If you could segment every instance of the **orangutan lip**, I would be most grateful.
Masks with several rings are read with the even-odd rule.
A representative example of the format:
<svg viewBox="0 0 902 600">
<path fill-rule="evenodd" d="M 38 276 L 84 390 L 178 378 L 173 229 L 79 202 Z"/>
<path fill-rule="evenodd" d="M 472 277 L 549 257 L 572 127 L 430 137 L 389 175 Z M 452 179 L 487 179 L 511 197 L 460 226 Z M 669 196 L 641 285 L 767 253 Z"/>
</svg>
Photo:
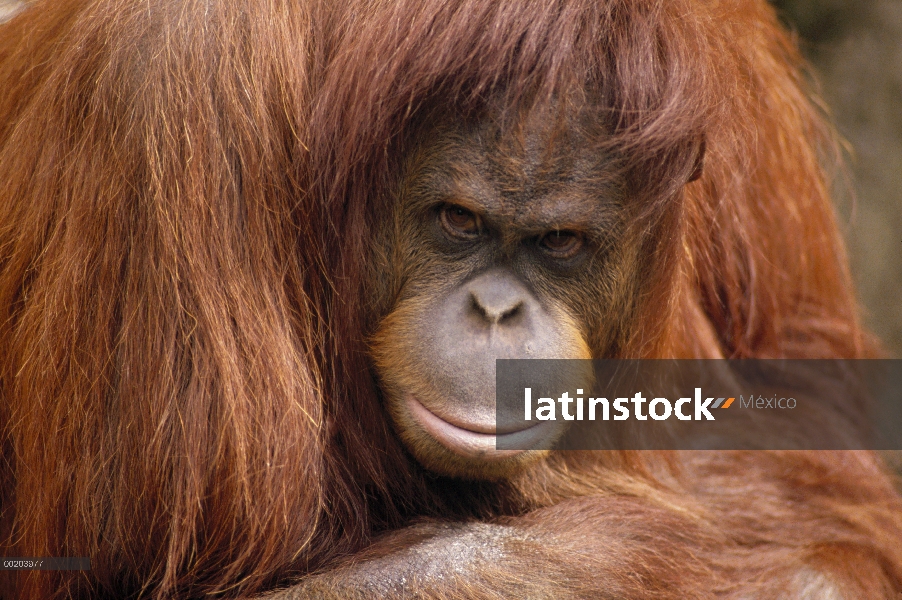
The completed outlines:
<svg viewBox="0 0 902 600">
<path fill-rule="evenodd" d="M 412 416 L 422 428 L 426 430 L 437 442 L 457 454 L 467 457 L 488 460 L 498 460 L 518 455 L 527 449 L 540 444 L 549 434 L 548 421 L 516 431 L 496 435 L 495 426 L 469 424 L 465 427 L 452 423 L 440 417 L 428 409 L 414 395 L 408 394 L 407 404 Z M 501 450 L 496 448 L 496 441 L 500 438 L 523 449 Z"/>
</svg>

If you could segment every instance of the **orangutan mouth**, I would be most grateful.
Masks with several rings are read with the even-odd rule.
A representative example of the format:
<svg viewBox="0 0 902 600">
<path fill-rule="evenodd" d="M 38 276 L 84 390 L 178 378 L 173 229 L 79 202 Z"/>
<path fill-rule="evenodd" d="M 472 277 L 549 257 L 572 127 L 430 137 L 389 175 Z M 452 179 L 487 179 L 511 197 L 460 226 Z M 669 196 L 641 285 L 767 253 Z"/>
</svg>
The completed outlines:
<svg viewBox="0 0 902 600">
<path fill-rule="evenodd" d="M 406 404 L 412 419 L 435 440 L 445 448 L 462 457 L 490 461 L 507 459 L 532 449 L 546 449 L 555 436 L 558 427 L 554 422 L 546 421 L 517 430 L 497 433 L 496 423 L 466 423 L 454 422 L 438 415 L 425 406 L 413 394 L 406 394 Z"/>
</svg>

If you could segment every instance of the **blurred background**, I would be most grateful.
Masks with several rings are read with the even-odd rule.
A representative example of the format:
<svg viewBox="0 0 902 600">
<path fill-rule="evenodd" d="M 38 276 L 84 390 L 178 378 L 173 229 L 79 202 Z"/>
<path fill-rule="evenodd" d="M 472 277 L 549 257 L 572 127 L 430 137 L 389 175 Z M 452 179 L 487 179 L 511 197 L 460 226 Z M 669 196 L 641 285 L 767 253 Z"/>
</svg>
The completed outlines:
<svg viewBox="0 0 902 600">
<path fill-rule="evenodd" d="M 850 144 L 847 159 L 852 180 L 851 190 L 840 182 L 836 189 L 837 202 L 851 257 L 853 271 L 870 328 L 883 340 L 892 356 L 902 358 L 902 0 L 773 0 L 784 23 L 795 33 L 800 47 L 813 66 L 813 75 L 834 122 L 843 138 Z"/>
<path fill-rule="evenodd" d="M 840 133 L 849 144 L 847 155 L 853 185 L 838 184 L 836 196 L 841 220 L 848 242 L 854 274 L 867 321 L 873 331 L 883 340 L 892 356 L 902 358 L 902 0 L 772 0 L 782 20 L 794 34 L 804 53 L 813 66 L 813 76 Z M 0 0 L 0 20 L 11 13 L 18 1 Z"/>
</svg>

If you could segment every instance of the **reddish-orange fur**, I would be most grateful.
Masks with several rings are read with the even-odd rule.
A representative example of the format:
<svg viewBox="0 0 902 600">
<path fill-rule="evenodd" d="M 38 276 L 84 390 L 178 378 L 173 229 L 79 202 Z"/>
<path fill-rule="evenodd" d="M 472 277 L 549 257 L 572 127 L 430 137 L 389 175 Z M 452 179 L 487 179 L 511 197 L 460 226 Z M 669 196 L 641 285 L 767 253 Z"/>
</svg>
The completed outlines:
<svg viewBox="0 0 902 600">
<path fill-rule="evenodd" d="M 199 596 L 204 593 L 250 594 L 361 552 L 381 532 L 395 531 L 394 549 L 405 547 L 403 527 L 418 518 L 500 520 L 564 540 L 560 557 L 548 545 L 484 571 L 482 585 L 516 590 L 512 573 L 537 573 L 589 596 L 602 583 L 621 597 L 703 597 L 742 591 L 777 597 L 803 572 L 823 573 L 850 597 L 891 597 L 902 590 L 902 504 L 875 456 L 868 453 L 563 453 L 507 484 L 455 483 L 429 477 L 401 449 L 380 406 L 364 344 L 378 317 L 363 286 L 371 216 L 386 205 L 404 135 L 422 112 L 449 100 L 463 113 L 491 106 L 513 111 L 536 99 L 576 100 L 590 88 L 611 117 L 611 140 L 644 207 L 636 227 L 663 227 L 641 319 L 622 356 L 865 357 L 874 353 L 858 320 L 844 252 L 833 220 L 823 163 L 832 157 L 831 137 L 805 90 L 796 53 L 763 0 L 576 1 L 497 2 L 493 0 L 278 0 L 244 1 L 45 0 L 0 28 L 0 554 L 7 556 L 91 556 L 91 572 L 2 572 L 3 598 Z M 683 189 L 699 139 L 707 140 L 704 175 Z"/>
</svg>

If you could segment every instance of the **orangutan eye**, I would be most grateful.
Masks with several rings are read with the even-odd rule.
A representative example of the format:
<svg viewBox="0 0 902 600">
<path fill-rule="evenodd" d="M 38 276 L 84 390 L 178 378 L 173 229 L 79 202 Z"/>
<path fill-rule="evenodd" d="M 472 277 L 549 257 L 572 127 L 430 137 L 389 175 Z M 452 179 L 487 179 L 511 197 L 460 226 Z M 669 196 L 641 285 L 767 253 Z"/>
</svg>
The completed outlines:
<svg viewBox="0 0 902 600">
<path fill-rule="evenodd" d="M 440 215 L 440 220 L 443 227 L 448 234 L 454 237 L 468 239 L 478 236 L 482 230 L 482 224 L 480 218 L 471 211 L 458 205 L 448 205 L 442 208 Z"/>
<path fill-rule="evenodd" d="M 539 245 L 547 253 L 555 258 L 564 259 L 573 257 L 582 248 L 584 240 L 583 235 L 577 232 L 562 230 L 555 230 L 544 235 L 540 240 Z"/>
</svg>

